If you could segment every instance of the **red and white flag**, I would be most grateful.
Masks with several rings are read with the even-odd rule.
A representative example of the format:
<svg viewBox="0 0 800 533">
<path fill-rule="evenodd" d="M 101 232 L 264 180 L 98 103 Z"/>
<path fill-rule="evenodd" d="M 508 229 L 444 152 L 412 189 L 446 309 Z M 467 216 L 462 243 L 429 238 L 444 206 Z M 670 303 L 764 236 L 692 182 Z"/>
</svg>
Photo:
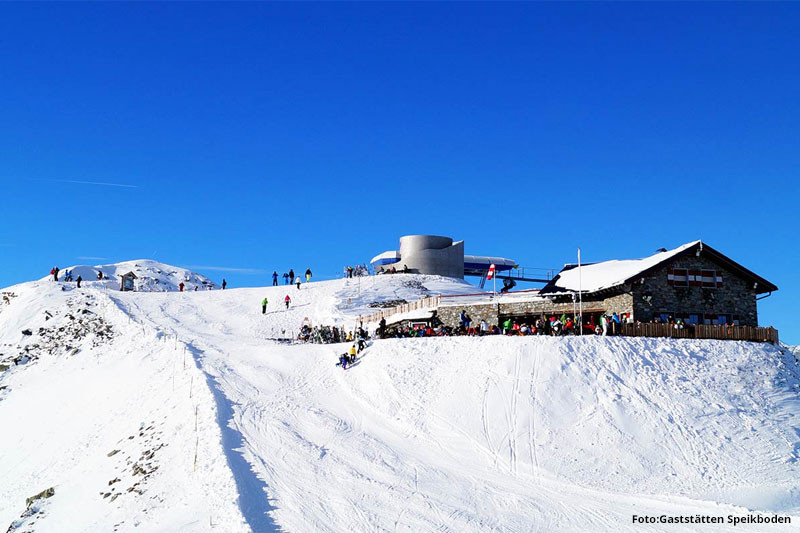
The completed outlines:
<svg viewBox="0 0 800 533">
<path fill-rule="evenodd" d="M 489 280 L 493 279 L 495 272 L 495 264 L 491 264 L 487 275 L 487 280 Z"/>
</svg>

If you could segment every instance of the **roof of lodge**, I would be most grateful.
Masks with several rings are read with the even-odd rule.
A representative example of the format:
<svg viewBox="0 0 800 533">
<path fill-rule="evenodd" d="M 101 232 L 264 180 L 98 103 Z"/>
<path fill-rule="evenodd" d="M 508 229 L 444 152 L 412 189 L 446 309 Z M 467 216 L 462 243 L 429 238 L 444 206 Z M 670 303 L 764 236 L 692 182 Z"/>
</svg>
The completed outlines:
<svg viewBox="0 0 800 533">
<path fill-rule="evenodd" d="M 574 264 L 566 265 L 539 293 L 543 296 L 554 296 L 579 292 L 586 294 L 615 289 L 640 279 L 670 262 L 693 253 L 703 255 L 744 279 L 755 282 L 756 294 L 779 290 L 776 286 L 701 241 L 697 240 L 667 251 L 660 252 L 646 258 L 629 260 L 613 260 L 583 265 L 579 268 Z"/>
</svg>

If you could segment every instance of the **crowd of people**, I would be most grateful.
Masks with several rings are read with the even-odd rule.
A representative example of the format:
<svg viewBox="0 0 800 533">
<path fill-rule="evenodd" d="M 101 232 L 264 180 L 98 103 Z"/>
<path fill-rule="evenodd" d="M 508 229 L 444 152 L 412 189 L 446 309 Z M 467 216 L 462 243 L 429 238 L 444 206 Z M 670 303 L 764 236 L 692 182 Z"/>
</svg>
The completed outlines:
<svg viewBox="0 0 800 533">
<path fill-rule="evenodd" d="M 282 276 L 281 276 L 284 280 L 284 285 L 296 284 L 298 289 L 299 289 L 302 281 L 299 272 L 296 277 L 294 269 L 290 269 L 288 272 L 284 272 Z M 272 276 L 272 286 L 278 286 L 278 280 L 279 276 L 277 271 L 273 271 Z M 306 282 L 310 282 L 312 276 L 312 272 L 309 267 L 304 274 Z"/>
<path fill-rule="evenodd" d="M 542 315 L 536 318 L 516 319 L 509 317 L 498 324 L 489 324 L 484 318 L 476 324 L 466 311 L 462 310 L 459 316 L 459 324 L 455 327 L 450 327 L 443 324 L 436 315 L 423 323 L 400 325 L 387 327 L 385 319 L 381 320 L 376 335 L 380 338 L 395 338 L 451 336 L 520 335 L 518 336 L 535 335 L 560 336 L 565 335 L 580 335 L 581 316 L 564 313 L 550 316 Z M 632 317 L 628 314 L 611 313 L 598 315 L 596 324 L 593 318 L 583 321 L 584 335 L 617 335 L 621 333 L 623 323 L 633 324 Z"/>
<path fill-rule="evenodd" d="M 354 267 L 349 265 L 343 268 L 343 273 L 345 277 L 350 278 L 364 276 L 369 276 L 370 272 L 367 265 L 357 265 Z"/>
<path fill-rule="evenodd" d="M 303 323 L 297 338 L 298 341 L 317 344 L 336 344 L 344 342 L 354 342 L 359 351 L 364 348 L 370 335 L 364 329 L 360 327 L 355 330 L 346 331 L 342 327 L 322 325 L 313 327 L 307 323 Z"/>
</svg>

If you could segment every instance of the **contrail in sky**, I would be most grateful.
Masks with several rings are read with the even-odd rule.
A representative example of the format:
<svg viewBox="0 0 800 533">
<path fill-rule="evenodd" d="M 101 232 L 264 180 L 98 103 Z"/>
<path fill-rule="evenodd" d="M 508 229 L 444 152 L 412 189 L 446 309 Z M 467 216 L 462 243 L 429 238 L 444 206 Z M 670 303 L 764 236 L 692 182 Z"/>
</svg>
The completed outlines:
<svg viewBox="0 0 800 533">
<path fill-rule="evenodd" d="M 53 179 L 44 179 L 43 181 L 56 182 L 61 183 L 82 184 L 87 185 L 108 186 L 112 187 L 133 188 L 138 188 L 138 185 L 122 184 L 118 183 L 102 182 L 75 180 Z"/>
</svg>

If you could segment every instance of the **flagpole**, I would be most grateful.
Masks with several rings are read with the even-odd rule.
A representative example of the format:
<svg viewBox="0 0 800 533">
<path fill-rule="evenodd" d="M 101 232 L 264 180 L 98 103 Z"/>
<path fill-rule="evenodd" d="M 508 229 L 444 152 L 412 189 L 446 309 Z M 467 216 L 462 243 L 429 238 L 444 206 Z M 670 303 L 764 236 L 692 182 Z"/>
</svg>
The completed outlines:
<svg viewBox="0 0 800 533">
<path fill-rule="evenodd" d="M 580 334 L 582 337 L 584 326 L 583 328 L 584 319 L 583 315 L 582 298 L 582 280 L 581 257 L 581 250 L 578 246 L 577 255 L 578 263 L 579 285 L 579 299 L 580 325 Z"/>
</svg>

